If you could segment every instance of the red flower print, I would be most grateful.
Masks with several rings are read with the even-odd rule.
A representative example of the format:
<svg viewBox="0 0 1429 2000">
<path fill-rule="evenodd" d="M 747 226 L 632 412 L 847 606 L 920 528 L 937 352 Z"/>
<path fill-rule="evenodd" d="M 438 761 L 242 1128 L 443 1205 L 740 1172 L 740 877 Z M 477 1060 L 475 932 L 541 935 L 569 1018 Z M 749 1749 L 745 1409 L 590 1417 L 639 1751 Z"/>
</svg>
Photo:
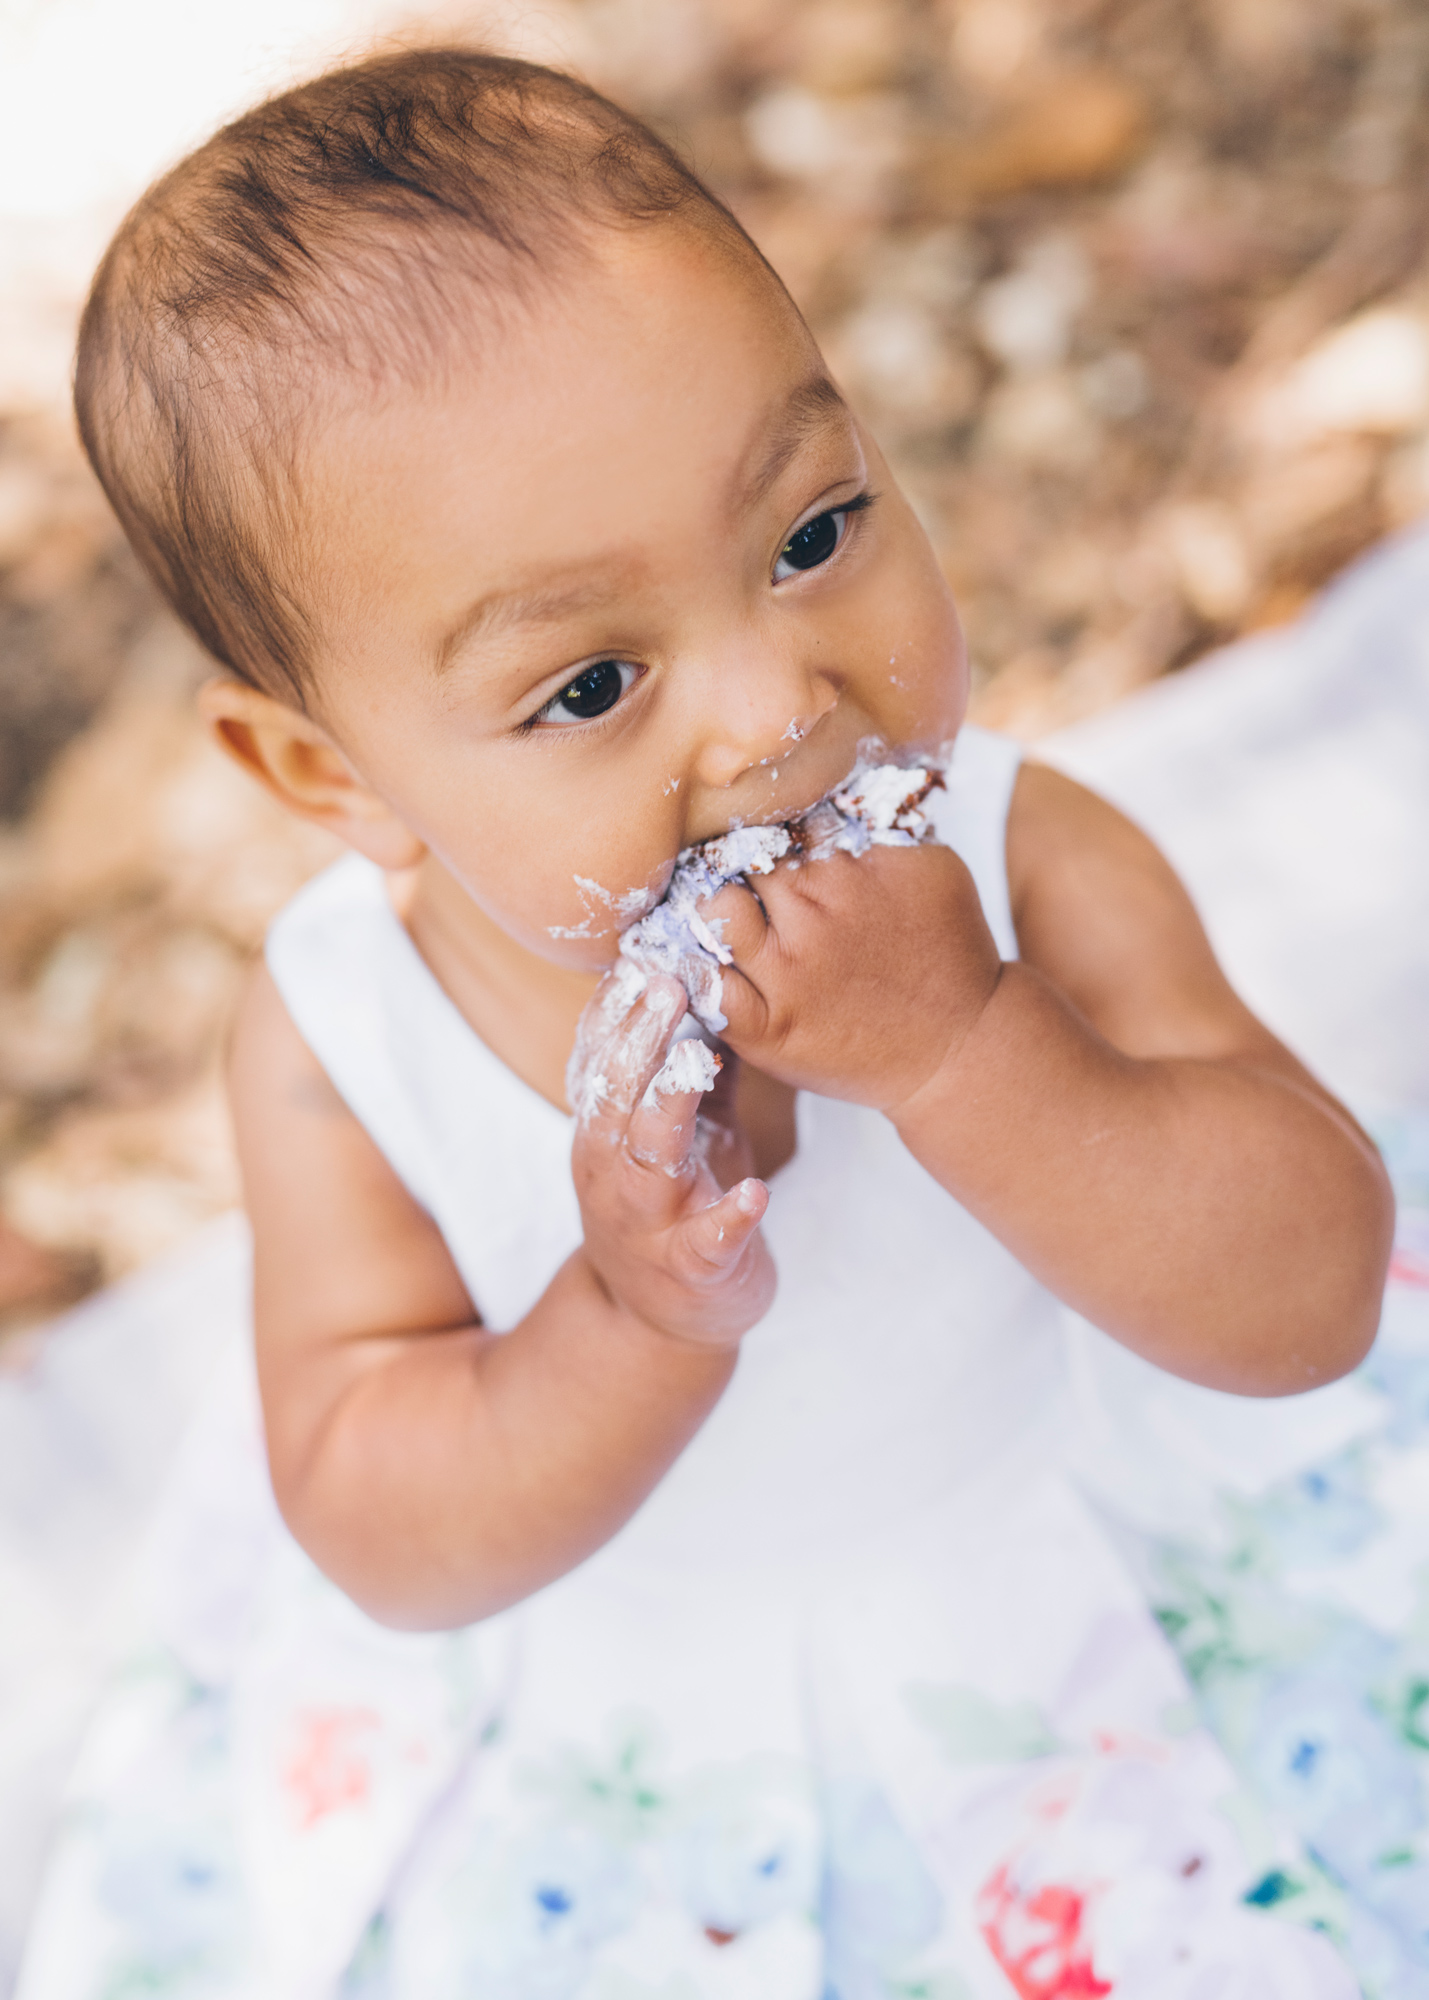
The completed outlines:
<svg viewBox="0 0 1429 2000">
<path fill-rule="evenodd" d="M 371 1789 L 371 1765 L 358 1746 L 358 1739 L 380 1726 L 376 1712 L 366 1707 L 342 1708 L 330 1707 L 303 1711 L 299 1719 L 297 1743 L 283 1773 L 282 1786 L 295 1810 L 300 1828 L 306 1831 L 330 1813 L 365 1803 Z"/>
<path fill-rule="evenodd" d="M 1021 2000 L 1094 2000 L 1113 1991 L 1112 1985 L 1095 1974 L 1090 1947 L 1081 1936 L 1086 1894 L 1061 1884 L 1044 1884 L 1032 1890 L 1023 1889 L 1013 1879 L 1005 1862 L 985 1883 L 978 1896 L 977 1916 L 982 1935 Z"/>
</svg>

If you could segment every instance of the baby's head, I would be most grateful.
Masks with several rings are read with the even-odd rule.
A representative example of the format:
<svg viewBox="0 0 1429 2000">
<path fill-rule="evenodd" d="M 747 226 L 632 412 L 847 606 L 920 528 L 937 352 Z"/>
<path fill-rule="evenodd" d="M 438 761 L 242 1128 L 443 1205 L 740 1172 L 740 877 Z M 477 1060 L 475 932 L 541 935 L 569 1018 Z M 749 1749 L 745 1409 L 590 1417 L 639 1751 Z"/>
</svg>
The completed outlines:
<svg viewBox="0 0 1429 2000">
<path fill-rule="evenodd" d="M 516 942 L 575 967 L 604 964 L 639 895 L 658 895 L 678 848 L 742 822 L 788 818 L 842 778 L 865 737 L 927 748 L 951 739 L 962 717 L 966 678 L 956 617 L 925 536 L 833 384 L 788 295 L 733 218 L 650 130 L 569 77 L 469 51 L 429 51 L 382 58 L 325 76 L 240 118 L 158 183 L 129 216 L 100 269 L 81 330 L 76 397 L 86 448 L 138 552 L 179 614 L 228 671 L 205 695 L 220 737 L 287 801 L 390 868 L 432 859 Z"/>
</svg>

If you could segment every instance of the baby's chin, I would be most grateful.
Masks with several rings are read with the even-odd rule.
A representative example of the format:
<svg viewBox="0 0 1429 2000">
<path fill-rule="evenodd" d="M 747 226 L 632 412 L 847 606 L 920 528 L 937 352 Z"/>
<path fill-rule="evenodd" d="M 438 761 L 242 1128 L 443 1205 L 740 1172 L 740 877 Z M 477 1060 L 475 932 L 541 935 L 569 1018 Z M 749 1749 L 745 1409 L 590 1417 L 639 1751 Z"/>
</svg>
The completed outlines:
<svg viewBox="0 0 1429 2000">
<path fill-rule="evenodd" d="M 672 855 L 654 864 L 643 887 L 619 883 L 613 870 L 603 879 L 600 873 L 571 873 L 575 892 L 536 929 L 525 916 L 519 925 L 508 926 L 519 941 L 549 962 L 573 971 L 600 975 L 617 960 L 621 935 L 658 904 L 675 869 L 676 857 Z"/>
</svg>

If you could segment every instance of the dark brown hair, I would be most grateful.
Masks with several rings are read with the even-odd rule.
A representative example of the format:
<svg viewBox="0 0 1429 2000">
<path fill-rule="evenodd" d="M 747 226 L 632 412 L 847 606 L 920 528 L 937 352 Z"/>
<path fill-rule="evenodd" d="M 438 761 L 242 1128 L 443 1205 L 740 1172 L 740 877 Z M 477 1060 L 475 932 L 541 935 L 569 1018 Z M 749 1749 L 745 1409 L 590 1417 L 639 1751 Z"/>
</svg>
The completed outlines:
<svg viewBox="0 0 1429 2000">
<path fill-rule="evenodd" d="M 74 389 L 79 426 L 88 455 L 138 554 L 170 604 L 210 653 L 239 677 L 302 704 L 310 679 L 314 626 L 301 598 L 301 438 L 320 389 L 341 371 L 380 386 L 429 379 L 490 326 L 499 325 L 579 255 L 592 227 L 647 224 L 679 213 L 757 256 L 738 223 L 655 132 L 574 78 L 533 64 L 451 47 L 384 55 L 324 75 L 241 116 L 156 183 L 125 219 L 99 268 L 80 326 Z"/>
</svg>

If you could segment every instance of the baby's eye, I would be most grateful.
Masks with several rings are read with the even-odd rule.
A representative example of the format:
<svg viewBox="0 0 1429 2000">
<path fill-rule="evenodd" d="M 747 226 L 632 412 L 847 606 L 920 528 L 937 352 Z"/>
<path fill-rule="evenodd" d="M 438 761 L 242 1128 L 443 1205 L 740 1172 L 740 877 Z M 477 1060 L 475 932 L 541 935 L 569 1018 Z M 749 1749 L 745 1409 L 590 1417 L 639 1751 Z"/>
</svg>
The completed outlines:
<svg viewBox="0 0 1429 2000">
<path fill-rule="evenodd" d="M 774 582 L 783 581 L 790 575 L 819 567 L 833 555 L 841 540 L 850 508 L 845 507 L 820 513 L 797 529 L 782 549 L 774 567 Z"/>
<path fill-rule="evenodd" d="M 562 725 L 594 719 L 610 711 L 638 676 L 638 668 L 627 662 L 609 659 L 599 661 L 581 671 L 532 718 L 532 722 Z"/>
</svg>

